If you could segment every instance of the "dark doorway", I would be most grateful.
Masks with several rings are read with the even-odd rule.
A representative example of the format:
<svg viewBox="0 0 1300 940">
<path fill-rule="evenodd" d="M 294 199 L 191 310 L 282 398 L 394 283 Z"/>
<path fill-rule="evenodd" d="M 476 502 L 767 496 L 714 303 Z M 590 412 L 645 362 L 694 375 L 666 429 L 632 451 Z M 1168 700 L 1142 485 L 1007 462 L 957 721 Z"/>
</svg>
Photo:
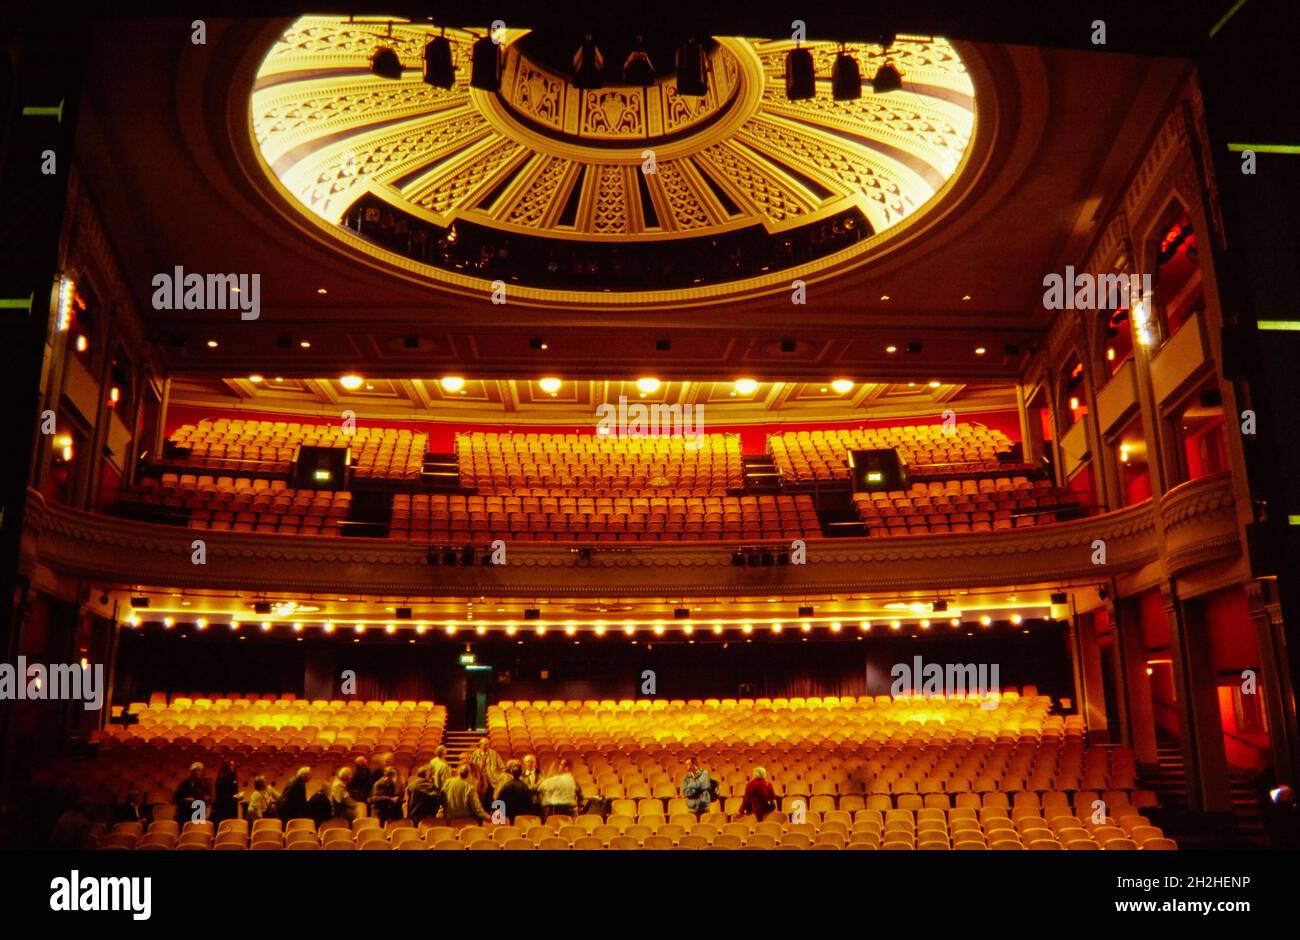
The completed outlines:
<svg viewBox="0 0 1300 940">
<path fill-rule="evenodd" d="M 492 667 L 484 665 L 466 665 L 465 697 L 465 714 L 466 728 L 472 730 L 486 730 L 486 711 L 488 703 L 488 697 L 492 679 Z"/>
</svg>

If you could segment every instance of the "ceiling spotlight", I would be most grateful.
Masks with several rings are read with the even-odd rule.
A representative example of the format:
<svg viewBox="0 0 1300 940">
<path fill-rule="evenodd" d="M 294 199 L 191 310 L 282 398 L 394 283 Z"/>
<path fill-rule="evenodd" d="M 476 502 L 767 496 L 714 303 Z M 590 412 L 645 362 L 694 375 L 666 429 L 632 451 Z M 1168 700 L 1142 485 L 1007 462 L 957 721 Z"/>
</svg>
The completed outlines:
<svg viewBox="0 0 1300 940">
<path fill-rule="evenodd" d="M 198 630 L 202 630 L 206 629 L 207 624 L 207 620 L 204 618 L 199 618 L 195 621 L 195 625 Z"/>
<path fill-rule="evenodd" d="M 1022 622 L 1022 618 L 1020 614 L 1013 614 L 1010 619 L 1013 624 L 1018 625 Z"/>
<path fill-rule="evenodd" d="M 723 625 L 719 623 L 713 625 L 713 630 L 714 634 L 721 635 L 724 631 Z"/>
<path fill-rule="evenodd" d="M 423 81 L 431 86 L 449 89 L 453 87 L 455 71 L 450 43 L 446 37 L 444 29 L 444 34 L 433 38 L 424 48 L 424 62 Z"/>
<path fill-rule="evenodd" d="M 501 85 L 501 48 L 490 36 L 484 36 L 473 44 L 471 55 L 471 75 L 470 84 L 473 88 L 489 92 L 498 92 Z"/>
<path fill-rule="evenodd" d="M 550 377 L 546 377 L 539 380 L 539 387 L 545 392 L 552 394 L 558 392 L 562 385 L 562 381 L 558 378 Z"/>
<path fill-rule="evenodd" d="M 747 395 L 754 393 L 758 387 L 758 382 L 751 378 L 740 378 L 734 381 L 735 390 L 740 394 Z"/>
<path fill-rule="evenodd" d="M 596 636 L 603 636 L 606 631 L 606 627 L 603 625 L 598 625 L 594 628 L 594 632 Z"/>
<path fill-rule="evenodd" d="M 351 391 L 358 389 L 364 384 L 364 380 L 361 376 L 353 374 L 348 374 L 341 377 L 339 381 L 341 386 L 346 390 Z"/>
<path fill-rule="evenodd" d="M 643 36 L 637 36 L 635 48 L 625 61 L 623 68 L 624 81 L 628 84 L 645 87 L 654 83 L 656 76 L 655 70 L 651 61 L 644 49 Z"/>
<path fill-rule="evenodd" d="M 815 97 L 815 66 L 811 52 L 807 49 L 797 47 L 787 53 L 785 78 L 786 86 L 786 96 L 788 100 L 806 100 Z"/>
<path fill-rule="evenodd" d="M 831 387 L 837 394 L 845 394 L 852 390 L 854 386 L 853 381 L 848 379 L 838 379 L 831 382 Z"/>
<path fill-rule="evenodd" d="M 860 69 L 857 60 L 842 46 L 836 57 L 832 67 L 832 83 L 833 99 L 837 101 L 855 100 L 860 98 L 862 94 L 862 81 Z"/>
<path fill-rule="evenodd" d="M 575 54 L 573 61 L 573 78 L 575 86 L 581 89 L 599 89 L 602 84 L 603 57 L 597 47 L 591 34 L 587 34 Z"/>
<path fill-rule="evenodd" d="M 649 377 L 644 377 L 636 380 L 636 386 L 639 391 L 646 394 L 652 393 L 659 389 L 661 382 L 657 378 Z"/>
<path fill-rule="evenodd" d="M 249 376 L 249 381 L 254 384 L 261 383 L 264 379 L 263 375 L 257 374 L 253 374 Z"/>
<path fill-rule="evenodd" d="M 974 351 L 976 355 L 984 355 L 986 352 L 986 348 L 981 346 L 980 347 L 976 347 Z"/>
<path fill-rule="evenodd" d="M 880 66 L 872 80 L 872 89 L 874 94 L 881 95 L 900 90 L 902 86 L 902 75 L 890 60 Z"/>
<path fill-rule="evenodd" d="M 982 615 L 979 619 L 981 626 L 986 627 L 990 626 L 992 622 L 991 616 L 986 615 Z"/>
<path fill-rule="evenodd" d="M 894 345 L 887 346 L 885 351 L 890 354 L 897 352 L 897 347 Z"/>
<path fill-rule="evenodd" d="M 928 383 L 930 388 L 940 388 L 940 382 L 936 380 L 933 380 Z"/>
<path fill-rule="evenodd" d="M 707 91 L 706 59 L 701 43 L 693 38 L 688 38 L 679 49 L 676 56 L 677 90 L 679 95 L 699 97 L 705 95 Z"/>
<path fill-rule="evenodd" d="M 403 73 L 402 65 L 395 50 L 390 46 L 380 46 L 375 49 L 370 58 L 370 69 L 373 74 L 379 77 L 392 80 L 401 80 Z"/>
<path fill-rule="evenodd" d="M 459 376 L 445 376 L 440 381 L 440 385 L 443 390 L 450 393 L 454 393 L 459 391 L 465 386 L 465 379 Z"/>
<path fill-rule="evenodd" d="M 270 621 L 262 621 L 261 624 L 261 628 L 264 632 L 268 632 L 272 629 L 272 625 Z"/>
<path fill-rule="evenodd" d="M 210 348 L 217 348 L 219 344 L 217 340 L 208 340 L 206 345 Z"/>
</svg>

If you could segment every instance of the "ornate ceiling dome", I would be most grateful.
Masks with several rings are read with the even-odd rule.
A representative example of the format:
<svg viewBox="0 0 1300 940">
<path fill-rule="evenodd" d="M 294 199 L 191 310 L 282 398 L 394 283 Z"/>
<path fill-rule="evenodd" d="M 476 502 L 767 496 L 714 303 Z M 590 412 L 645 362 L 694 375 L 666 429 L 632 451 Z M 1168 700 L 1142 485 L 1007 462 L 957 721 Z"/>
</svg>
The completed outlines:
<svg viewBox="0 0 1300 940">
<path fill-rule="evenodd" d="M 962 60 L 946 40 L 900 36 L 888 55 L 904 76 L 902 91 L 834 102 L 828 81 L 819 81 L 815 98 L 790 102 L 783 84 L 789 42 L 720 37 L 705 44 L 709 82 L 704 96 L 678 95 L 675 76 L 661 77 L 648 87 L 617 85 L 587 90 L 531 49 L 527 30 L 504 31 L 502 88 L 497 94 L 469 88 L 471 33 L 447 30 L 457 73 L 452 89 L 432 87 L 421 80 L 424 46 L 440 29 L 422 24 L 359 23 L 332 17 L 302 17 L 277 38 L 258 70 L 251 98 L 250 127 L 263 168 L 294 207 L 359 253 L 460 292 L 481 293 L 504 281 L 517 299 L 535 303 L 635 305 L 715 303 L 757 291 L 788 288 L 791 279 L 827 275 L 865 260 L 883 241 L 933 207 L 962 167 L 975 127 L 974 91 Z M 394 49 L 404 70 L 396 81 L 370 74 L 369 57 L 382 45 Z M 837 46 L 812 43 L 817 76 L 829 77 Z M 855 50 L 867 79 L 884 59 L 879 49 Z"/>
</svg>

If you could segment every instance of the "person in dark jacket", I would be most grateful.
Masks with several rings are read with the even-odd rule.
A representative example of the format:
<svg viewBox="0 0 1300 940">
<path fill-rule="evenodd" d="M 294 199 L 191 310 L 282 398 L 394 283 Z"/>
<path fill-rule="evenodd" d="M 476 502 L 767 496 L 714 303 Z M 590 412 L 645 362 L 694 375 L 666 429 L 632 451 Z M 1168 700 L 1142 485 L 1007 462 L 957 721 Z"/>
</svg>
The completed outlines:
<svg viewBox="0 0 1300 940">
<path fill-rule="evenodd" d="M 143 802 L 138 791 L 131 789 L 123 803 L 117 805 L 114 810 L 114 822 L 139 822 L 147 826 L 151 822 L 150 817 L 151 808 L 147 803 Z"/>
<path fill-rule="evenodd" d="M 311 814 L 308 807 L 309 801 L 308 789 L 307 785 L 311 778 L 310 768 L 305 766 L 300 768 L 282 792 L 279 803 L 279 817 L 283 820 L 302 818 L 309 818 Z"/>
<path fill-rule="evenodd" d="M 352 775 L 347 787 L 353 799 L 358 802 L 365 802 L 369 797 L 372 787 L 380 775 L 370 768 L 368 759 L 362 755 L 355 758 L 355 767 L 352 771 Z"/>
<path fill-rule="evenodd" d="M 504 803 L 504 812 L 510 824 L 514 823 L 517 816 L 533 813 L 533 791 L 522 779 L 523 769 L 519 760 L 510 760 L 506 766 L 506 776 L 497 789 L 494 799 Z"/>
<path fill-rule="evenodd" d="M 315 793 L 307 803 L 307 816 L 312 819 L 318 827 L 334 816 L 334 806 L 330 796 L 330 783 L 322 783 Z"/>
<path fill-rule="evenodd" d="M 440 806 L 440 792 L 431 777 L 429 766 L 420 766 L 412 776 L 407 788 L 407 816 L 418 824 L 421 820 L 436 816 Z"/>
<path fill-rule="evenodd" d="M 238 817 L 238 808 L 237 795 L 239 791 L 234 764 L 229 759 L 220 764 L 215 783 L 213 804 L 211 808 L 210 818 L 214 823 Z"/>
<path fill-rule="evenodd" d="M 752 813 L 760 822 L 776 808 L 776 795 L 772 784 L 766 779 L 767 775 L 766 769 L 760 766 L 754 769 L 754 778 L 747 783 L 742 800 L 739 812 L 742 816 Z"/>
<path fill-rule="evenodd" d="M 173 793 L 172 801 L 176 809 L 176 821 L 182 824 L 193 819 L 198 808 L 194 806 L 195 800 L 203 803 L 203 813 L 200 819 L 208 818 L 212 796 L 211 785 L 203 776 L 204 767 L 203 763 L 195 762 L 191 766 L 187 777 L 181 781 Z"/>
<path fill-rule="evenodd" d="M 396 769 L 390 766 L 385 768 L 382 775 L 374 782 L 368 801 L 370 813 L 382 823 L 401 818 L 402 799 L 398 784 Z"/>
</svg>

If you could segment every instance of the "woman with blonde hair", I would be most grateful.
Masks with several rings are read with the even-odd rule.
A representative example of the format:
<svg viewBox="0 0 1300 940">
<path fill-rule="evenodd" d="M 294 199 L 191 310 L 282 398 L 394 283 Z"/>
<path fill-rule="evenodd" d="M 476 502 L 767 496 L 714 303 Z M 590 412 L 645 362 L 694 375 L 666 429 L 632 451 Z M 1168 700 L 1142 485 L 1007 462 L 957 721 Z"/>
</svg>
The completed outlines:
<svg viewBox="0 0 1300 940">
<path fill-rule="evenodd" d="M 746 815 L 752 813 L 759 822 L 776 808 L 776 796 L 773 786 L 767 779 L 766 769 L 760 766 L 754 769 L 754 778 L 747 783 L 742 800 L 739 815 Z"/>
</svg>

